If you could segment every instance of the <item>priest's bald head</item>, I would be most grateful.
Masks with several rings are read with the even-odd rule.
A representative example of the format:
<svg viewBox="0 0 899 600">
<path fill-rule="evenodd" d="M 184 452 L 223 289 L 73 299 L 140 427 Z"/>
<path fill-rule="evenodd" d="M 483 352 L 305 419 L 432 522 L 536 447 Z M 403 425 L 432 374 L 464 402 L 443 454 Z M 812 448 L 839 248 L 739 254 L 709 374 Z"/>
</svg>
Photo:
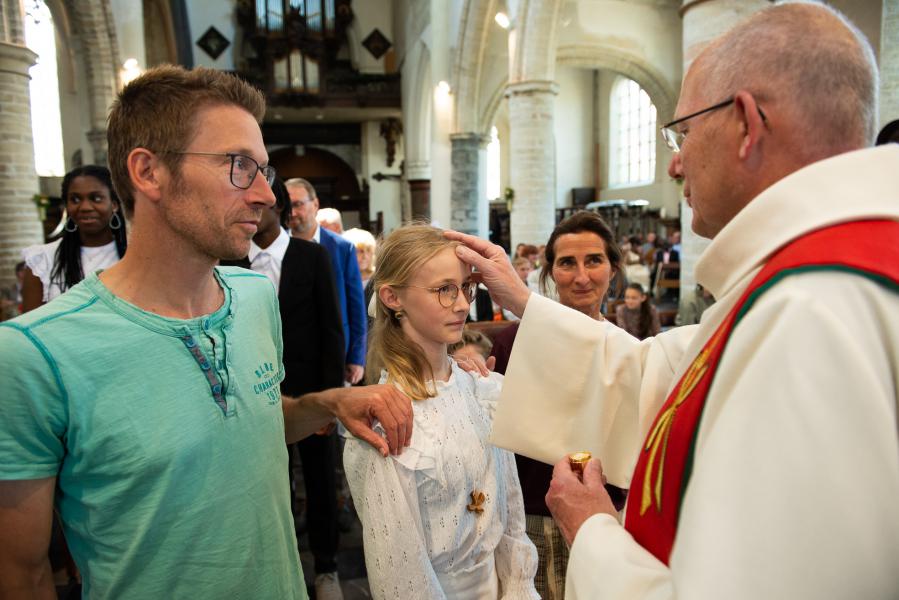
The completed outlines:
<svg viewBox="0 0 899 600">
<path fill-rule="evenodd" d="M 693 230 L 701 236 L 714 237 L 744 206 L 773 183 L 807 165 L 834 155 L 870 146 L 876 134 L 878 79 L 873 52 L 864 35 L 838 12 L 820 3 L 800 2 L 771 6 L 752 15 L 712 42 L 696 57 L 685 76 L 674 120 L 666 126 L 663 133 L 674 154 L 668 169 L 671 176 L 684 182 L 684 195 L 693 209 Z"/>
</svg>

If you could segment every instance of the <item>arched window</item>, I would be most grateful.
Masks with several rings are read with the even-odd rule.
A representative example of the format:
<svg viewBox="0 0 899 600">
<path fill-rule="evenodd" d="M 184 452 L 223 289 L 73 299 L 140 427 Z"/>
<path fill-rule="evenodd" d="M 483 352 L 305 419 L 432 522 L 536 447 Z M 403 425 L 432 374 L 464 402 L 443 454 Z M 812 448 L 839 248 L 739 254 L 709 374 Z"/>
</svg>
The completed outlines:
<svg viewBox="0 0 899 600">
<path fill-rule="evenodd" d="M 657 112 L 647 93 L 634 81 L 620 76 L 612 87 L 610 117 L 611 145 L 609 178 L 611 187 L 620 187 L 649 184 L 655 180 L 656 150 L 656 128 Z"/>
<path fill-rule="evenodd" d="M 487 146 L 486 188 L 486 195 L 489 200 L 494 200 L 500 198 L 501 193 L 500 188 L 501 184 L 500 161 L 500 143 L 496 126 L 491 128 L 490 136 L 490 140 Z"/>
<path fill-rule="evenodd" d="M 27 4 L 28 8 L 25 18 L 25 36 L 27 46 L 38 55 L 37 63 L 30 69 L 30 92 L 31 112 L 36 173 L 40 176 L 61 176 L 65 173 L 56 57 L 55 30 L 50 11 L 44 1 L 36 0 Z"/>
</svg>

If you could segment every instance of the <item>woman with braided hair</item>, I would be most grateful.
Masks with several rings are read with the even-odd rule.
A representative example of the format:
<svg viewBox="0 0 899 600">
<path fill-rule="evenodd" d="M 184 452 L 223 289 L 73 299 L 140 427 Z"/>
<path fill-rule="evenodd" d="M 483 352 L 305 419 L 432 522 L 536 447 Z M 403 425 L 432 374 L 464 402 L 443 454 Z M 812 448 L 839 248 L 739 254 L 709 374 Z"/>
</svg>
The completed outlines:
<svg viewBox="0 0 899 600">
<path fill-rule="evenodd" d="M 66 210 L 66 218 L 61 238 L 49 243 L 25 248 L 22 253 L 26 266 L 23 288 L 23 312 L 27 312 L 53 299 L 83 280 L 86 274 L 112 266 L 124 255 L 127 245 L 124 214 L 119 200 L 113 188 L 109 170 L 103 166 L 87 165 L 72 170 L 63 177 L 62 195 Z"/>
</svg>

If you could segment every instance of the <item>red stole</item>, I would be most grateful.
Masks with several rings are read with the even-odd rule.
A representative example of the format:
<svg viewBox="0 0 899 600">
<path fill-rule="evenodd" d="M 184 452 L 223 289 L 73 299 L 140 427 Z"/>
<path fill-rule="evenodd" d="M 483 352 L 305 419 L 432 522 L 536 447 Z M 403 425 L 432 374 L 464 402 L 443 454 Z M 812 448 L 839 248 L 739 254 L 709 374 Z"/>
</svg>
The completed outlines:
<svg viewBox="0 0 899 600">
<path fill-rule="evenodd" d="M 762 293 L 784 277 L 799 272 L 822 270 L 852 271 L 887 285 L 899 286 L 899 222 L 870 220 L 852 222 L 820 229 L 798 238 L 776 252 L 749 285 L 739 300 L 693 361 L 671 392 L 656 418 L 641 449 L 628 495 L 625 527 L 641 545 L 667 565 L 677 530 L 680 505 L 690 477 L 694 449 L 703 408 L 718 365 L 732 330 Z"/>
</svg>

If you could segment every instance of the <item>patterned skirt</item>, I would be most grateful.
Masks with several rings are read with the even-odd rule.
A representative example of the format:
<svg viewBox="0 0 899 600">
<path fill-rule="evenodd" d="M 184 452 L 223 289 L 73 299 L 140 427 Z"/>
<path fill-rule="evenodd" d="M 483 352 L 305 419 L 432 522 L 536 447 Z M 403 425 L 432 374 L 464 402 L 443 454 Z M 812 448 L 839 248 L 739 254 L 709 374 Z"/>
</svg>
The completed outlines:
<svg viewBox="0 0 899 600">
<path fill-rule="evenodd" d="M 569 550 L 560 530 L 551 517 L 536 515 L 526 515 L 526 533 L 537 548 L 539 562 L 534 582 L 537 591 L 544 600 L 563 600 L 564 596 L 566 570 L 569 554 Z"/>
</svg>

